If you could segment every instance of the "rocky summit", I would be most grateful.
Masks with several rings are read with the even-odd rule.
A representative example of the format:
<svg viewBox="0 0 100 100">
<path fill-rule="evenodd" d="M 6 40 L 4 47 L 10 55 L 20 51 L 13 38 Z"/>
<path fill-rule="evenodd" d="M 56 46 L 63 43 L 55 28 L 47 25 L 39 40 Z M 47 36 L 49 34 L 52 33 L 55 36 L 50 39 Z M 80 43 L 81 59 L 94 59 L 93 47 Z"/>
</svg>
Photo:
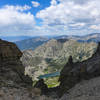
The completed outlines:
<svg viewBox="0 0 100 100">
<path fill-rule="evenodd" d="M 83 80 L 88 80 L 92 78 L 100 76 L 100 43 L 99 43 L 96 51 L 90 58 L 84 61 L 80 62 L 73 62 L 73 60 L 71 56 L 70 55 L 68 63 L 64 66 L 64 67 L 61 72 L 60 75 L 59 82 L 60 80 L 60 90 L 59 94 L 62 95 L 65 93 L 67 93 L 67 91 L 78 83 Z"/>
</svg>

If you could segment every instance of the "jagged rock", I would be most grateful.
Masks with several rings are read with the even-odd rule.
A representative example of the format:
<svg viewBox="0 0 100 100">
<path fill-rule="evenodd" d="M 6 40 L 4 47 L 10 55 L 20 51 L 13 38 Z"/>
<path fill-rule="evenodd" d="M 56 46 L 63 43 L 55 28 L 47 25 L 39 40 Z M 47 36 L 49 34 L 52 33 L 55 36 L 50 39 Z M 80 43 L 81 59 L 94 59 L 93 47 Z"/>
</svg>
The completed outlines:
<svg viewBox="0 0 100 100">
<path fill-rule="evenodd" d="M 48 88 L 46 84 L 45 84 L 43 79 L 40 79 L 39 82 L 38 80 L 34 86 L 35 88 L 39 88 L 40 89 L 42 94 L 46 94 L 48 92 Z"/>
<path fill-rule="evenodd" d="M 67 64 L 65 65 L 60 74 L 60 79 L 59 77 L 60 85 L 60 90 L 59 92 L 60 96 L 67 92 L 67 91 L 82 80 L 86 79 L 84 80 L 90 79 L 94 77 L 100 76 L 100 43 L 99 43 L 96 51 L 90 59 L 89 57 L 89 59 L 82 62 L 72 62 L 72 57 L 69 57 L 69 60 Z"/>
</svg>

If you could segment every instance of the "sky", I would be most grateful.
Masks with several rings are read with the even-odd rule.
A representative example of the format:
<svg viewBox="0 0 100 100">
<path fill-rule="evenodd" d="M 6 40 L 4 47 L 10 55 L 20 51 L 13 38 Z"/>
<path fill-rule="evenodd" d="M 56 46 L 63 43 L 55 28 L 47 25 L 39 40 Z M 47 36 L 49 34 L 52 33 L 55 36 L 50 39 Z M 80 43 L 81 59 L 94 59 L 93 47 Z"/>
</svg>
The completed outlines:
<svg viewBox="0 0 100 100">
<path fill-rule="evenodd" d="M 93 33 L 100 33 L 100 0 L 0 0 L 0 36 L 39 36 L 62 35 L 83 35 Z"/>
</svg>

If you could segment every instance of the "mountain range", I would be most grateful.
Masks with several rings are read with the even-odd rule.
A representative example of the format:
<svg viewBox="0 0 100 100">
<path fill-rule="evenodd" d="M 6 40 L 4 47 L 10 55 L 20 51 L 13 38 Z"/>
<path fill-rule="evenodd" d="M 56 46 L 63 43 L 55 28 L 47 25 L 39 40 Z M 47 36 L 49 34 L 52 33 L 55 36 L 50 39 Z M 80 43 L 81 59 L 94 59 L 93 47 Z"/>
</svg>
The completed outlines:
<svg viewBox="0 0 100 100">
<path fill-rule="evenodd" d="M 100 100 L 100 42 L 97 47 L 97 44 L 93 42 L 88 43 L 78 42 L 74 40 L 61 39 L 55 40 L 57 39 L 53 39 L 42 45 L 33 51 L 31 50 L 24 51 L 23 53 L 20 51 L 14 43 L 8 42 L 0 39 L 0 55 L 1 53 L 0 60 L 0 100 L 34 100 L 84 100 Z M 33 84 L 32 79 L 25 75 L 24 74 L 25 70 L 23 69 L 25 68 L 20 60 L 20 58 L 24 52 L 24 57 L 27 57 L 24 59 L 23 57 L 21 58 L 24 64 L 28 64 L 29 63 L 29 66 L 26 66 L 26 74 L 31 71 L 33 73 L 29 76 L 35 76 L 34 72 L 41 71 L 39 72 L 43 71 L 43 73 L 49 72 L 50 70 L 46 69 L 42 62 L 42 65 L 43 66 L 35 66 L 38 65 L 43 61 L 49 63 L 50 59 L 52 60 L 54 59 L 58 59 L 57 62 L 59 64 L 60 59 L 58 57 L 63 58 L 64 53 L 71 54 L 69 53 L 73 52 L 73 57 L 70 56 L 67 63 L 63 65 L 65 66 L 63 67 L 62 65 L 58 68 L 57 67 L 58 65 L 52 68 L 56 67 L 58 70 L 60 67 L 61 68 L 60 75 L 56 81 L 59 79 L 60 83 L 57 87 L 49 88 L 47 86 L 43 79 L 36 82 L 36 83 L 33 88 Z M 85 61 L 75 61 L 75 58 L 79 55 L 79 60 L 83 60 Z M 27 70 L 28 69 L 32 67 L 33 64 L 35 70 Z M 35 65 L 35 62 L 29 62 L 34 60 L 35 60 L 37 64 Z M 55 82 L 53 78 L 50 79 L 51 80 L 53 79 L 53 82 L 49 81 L 50 83 Z M 62 57 L 60 57 L 60 53 L 62 53 Z M 78 55 L 74 58 L 74 54 Z M 48 66 L 47 68 L 49 68 L 53 66 Z M 83 58 L 81 59 L 80 59 L 81 56 Z M 80 54 L 84 54 L 82 55 L 80 56 Z M 58 54 L 55 53 L 57 52 Z M 83 59 L 88 59 L 86 60 Z M 62 62 L 64 61 L 63 59 Z"/>
<path fill-rule="evenodd" d="M 44 43 L 45 43 L 50 40 L 49 39 L 48 37 L 34 37 L 32 38 L 26 39 L 19 41 L 15 42 L 16 44 L 20 49 L 21 50 L 25 50 L 32 49 L 33 50 Z"/>
<path fill-rule="evenodd" d="M 23 51 L 24 50 L 32 49 L 33 50 L 45 43 L 52 39 L 57 39 L 55 40 L 60 39 L 75 40 L 79 42 L 96 42 L 94 43 L 100 42 L 100 33 L 95 33 L 91 34 L 82 36 L 70 35 L 72 36 L 65 35 L 59 36 L 55 36 L 49 37 L 51 36 L 46 36 L 38 37 L 40 36 L 36 37 L 30 37 L 29 39 L 29 36 L 27 40 L 27 38 L 23 40 L 17 41 L 15 42 L 20 49 L 21 50 Z"/>
<path fill-rule="evenodd" d="M 31 38 L 31 36 L 0 36 L 1 39 L 6 40 L 12 42 L 20 41 Z"/>
<path fill-rule="evenodd" d="M 55 40 L 57 39 L 52 39 L 38 47 L 33 51 L 34 50 L 27 50 L 23 51 L 23 55 L 21 59 L 24 65 L 25 67 L 26 65 L 26 74 L 30 75 L 35 81 L 36 79 L 39 75 L 41 75 L 54 72 L 56 71 L 60 71 L 66 63 L 68 60 L 68 58 L 71 54 L 73 57 L 74 62 L 78 61 L 82 61 L 88 59 L 94 52 L 96 50 L 97 44 L 93 42 L 88 43 L 78 42 L 75 40 L 59 39 Z"/>
</svg>

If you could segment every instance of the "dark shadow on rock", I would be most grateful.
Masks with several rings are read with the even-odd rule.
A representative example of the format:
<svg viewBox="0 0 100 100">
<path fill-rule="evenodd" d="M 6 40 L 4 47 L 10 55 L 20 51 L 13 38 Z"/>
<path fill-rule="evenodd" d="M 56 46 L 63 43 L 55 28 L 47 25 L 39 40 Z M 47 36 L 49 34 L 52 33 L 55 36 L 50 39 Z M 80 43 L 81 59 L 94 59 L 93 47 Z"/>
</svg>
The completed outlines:
<svg viewBox="0 0 100 100">
<path fill-rule="evenodd" d="M 88 80 L 92 78 L 100 76 L 100 43 L 99 43 L 96 51 L 92 56 L 92 57 L 84 61 L 80 62 L 73 62 L 72 56 L 70 56 L 68 61 L 67 63 L 61 71 L 59 79 L 60 82 L 59 91 L 58 95 L 61 96 L 65 93 L 67 93 L 67 91 L 78 83 L 83 80 Z"/>
</svg>

